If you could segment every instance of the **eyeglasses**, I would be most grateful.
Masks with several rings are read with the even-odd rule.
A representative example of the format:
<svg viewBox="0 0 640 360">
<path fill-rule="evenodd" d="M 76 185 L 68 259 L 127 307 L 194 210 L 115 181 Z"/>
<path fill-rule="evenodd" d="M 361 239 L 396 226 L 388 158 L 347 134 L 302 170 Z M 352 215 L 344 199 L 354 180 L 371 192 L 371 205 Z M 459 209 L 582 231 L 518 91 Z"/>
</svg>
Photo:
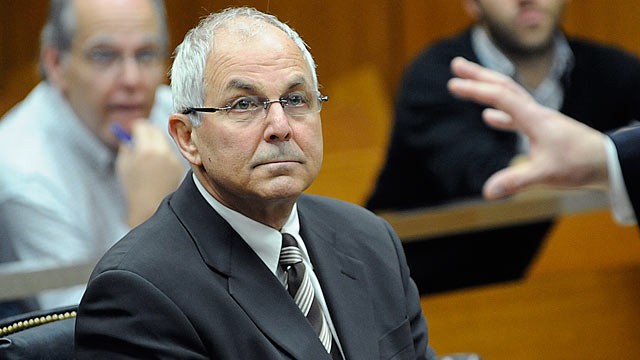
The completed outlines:
<svg viewBox="0 0 640 360">
<path fill-rule="evenodd" d="M 84 53 L 84 57 L 93 67 L 102 71 L 110 71 L 121 68 L 127 58 L 131 58 L 139 67 L 140 69 L 151 68 L 161 63 L 163 56 L 162 52 L 156 48 L 146 48 L 135 51 L 132 55 L 126 55 L 115 49 L 109 48 L 94 48 Z"/>
<path fill-rule="evenodd" d="M 322 107 L 322 103 L 328 101 L 328 96 L 322 94 L 317 91 L 300 91 L 287 94 L 279 99 L 273 100 L 257 96 L 243 96 L 236 99 L 224 107 L 189 107 L 182 111 L 183 115 L 198 112 L 205 112 L 212 113 L 224 111 L 229 120 L 245 122 L 265 119 L 270 105 L 274 103 L 280 103 L 284 111 L 288 116 L 297 117 L 303 117 L 320 111 Z"/>
</svg>

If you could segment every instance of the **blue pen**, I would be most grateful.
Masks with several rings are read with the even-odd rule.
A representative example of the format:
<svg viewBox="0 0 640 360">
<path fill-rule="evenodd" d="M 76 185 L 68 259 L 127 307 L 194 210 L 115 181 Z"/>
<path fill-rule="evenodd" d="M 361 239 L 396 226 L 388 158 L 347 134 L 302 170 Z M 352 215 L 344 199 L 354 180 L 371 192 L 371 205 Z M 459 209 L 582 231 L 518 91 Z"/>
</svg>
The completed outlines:
<svg viewBox="0 0 640 360">
<path fill-rule="evenodd" d="M 132 139 L 131 134 L 126 131 L 120 124 L 116 123 L 111 123 L 110 128 L 111 132 L 116 136 L 121 143 L 131 146 L 132 144 Z"/>
</svg>

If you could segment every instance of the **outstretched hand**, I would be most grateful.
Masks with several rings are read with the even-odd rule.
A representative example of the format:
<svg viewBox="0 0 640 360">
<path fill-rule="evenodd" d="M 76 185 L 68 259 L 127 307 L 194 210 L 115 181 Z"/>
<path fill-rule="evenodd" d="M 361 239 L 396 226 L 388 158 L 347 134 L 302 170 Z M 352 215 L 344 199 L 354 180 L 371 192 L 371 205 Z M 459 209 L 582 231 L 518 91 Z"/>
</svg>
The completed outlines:
<svg viewBox="0 0 640 360">
<path fill-rule="evenodd" d="M 490 106 L 483 113 L 483 119 L 489 125 L 498 129 L 520 132 L 529 138 L 529 152 L 525 160 L 521 161 L 495 173 L 486 182 L 483 189 L 484 196 L 489 199 L 494 199 L 512 195 L 533 185 L 544 185 L 568 187 L 579 187 L 592 186 L 606 189 L 608 179 L 606 162 L 605 135 L 579 122 L 556 111 L 538 104 L 528 92 L 509 77 L 458 57 L 452 61 L 451 68 L 455 76 L 448 83 L 448 88 L 454 95 Z"/>
</svg>

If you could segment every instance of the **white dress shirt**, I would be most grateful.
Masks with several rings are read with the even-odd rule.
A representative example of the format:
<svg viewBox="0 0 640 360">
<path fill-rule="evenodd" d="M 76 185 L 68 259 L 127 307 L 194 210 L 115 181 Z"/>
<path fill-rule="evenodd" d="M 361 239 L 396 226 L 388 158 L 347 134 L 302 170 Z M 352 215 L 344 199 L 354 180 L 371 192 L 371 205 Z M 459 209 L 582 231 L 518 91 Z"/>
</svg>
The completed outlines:
<svg viewBox="0 0 640 360">
<path fill-rule="evenodd" d="M 636 217 L 626 189 L 622 172 L 615 145 L 612 139 L 606 136 L 607 163 L 609 178 L 609 196 L 612 212 L 615 219 L 619 224 L 631 225 L 637 223 Z"/>
</svg>

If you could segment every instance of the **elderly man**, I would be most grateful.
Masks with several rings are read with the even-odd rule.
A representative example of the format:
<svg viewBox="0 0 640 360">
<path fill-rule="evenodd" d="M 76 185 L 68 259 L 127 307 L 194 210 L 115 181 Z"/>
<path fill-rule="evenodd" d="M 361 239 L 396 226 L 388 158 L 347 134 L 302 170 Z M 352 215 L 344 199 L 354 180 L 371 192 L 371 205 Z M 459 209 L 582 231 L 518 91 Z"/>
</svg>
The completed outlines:
<svg viewBox="0 0 640 360">
<path fill-rule="evenodd" d="M 172 113 L 169 87 L 163 85 L 168 42 L 164 2 L 153 0 L 53 0 L 42 35 L 40 63 L 44 80 L 0 121 L 0 239 L 9 250 L 0 253 L 0 261 L 21 261 L 24 265 L 61 264 L 89 261 L 99 257 L 133 226 L 139 224 L 153 213 L 164 196 L 175 189 L 186 170 L 166 131 L 168 116 Z M 40 307 L 46 308 L 79 303 L 84 287 L 47 292 L 38 297 Z M 8 254 L 16 255 L 11 258 L 2 258 Z"/>
<path fill-rule="evenodd" d="M 112 358 L 223 359 L 433 359 L 416 287 L 410 278 L 400 241 L 388 223 L 360 207 L 332 199 L 301 194 L 315 179 L 321 167 L 323 149 L 320 110 L 327 97 L 319 92 L 313 59 L 298 34 L 272 16 L 247 8 L 234 8 L 209 16 L 190 32 L 178 48 L 172 70 L 172 88 L 176 113 L 170 117 L 170 132 L 192 169 L 176 192 L 164 200 L 157 213 L 114 246 L 97 265 L 79 308 L 76 331 L 76 354 L 78 359 Z"/>
</svg>

